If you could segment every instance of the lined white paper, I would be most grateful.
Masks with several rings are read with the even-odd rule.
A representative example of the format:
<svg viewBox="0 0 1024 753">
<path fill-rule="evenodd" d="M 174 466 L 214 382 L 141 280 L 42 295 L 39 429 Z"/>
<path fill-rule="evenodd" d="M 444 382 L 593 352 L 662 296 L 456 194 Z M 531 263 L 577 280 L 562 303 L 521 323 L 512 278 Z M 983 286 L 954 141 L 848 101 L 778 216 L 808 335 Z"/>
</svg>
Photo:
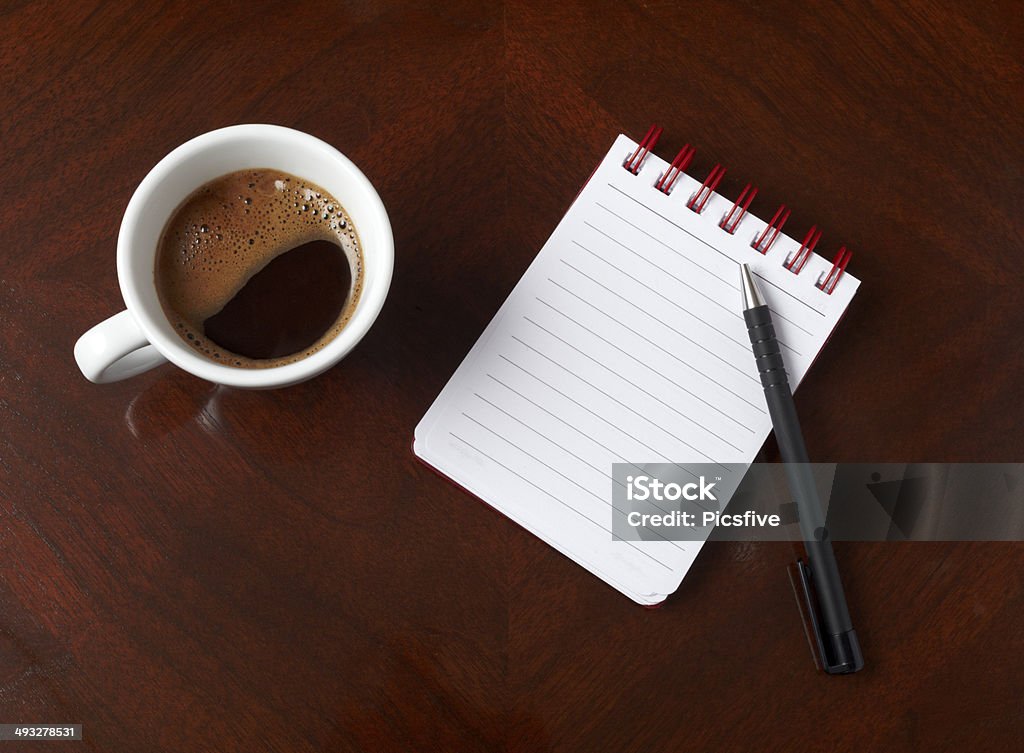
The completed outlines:
<svg viewBox="0 0 1024 753">
<path fill-rule="evenodd" d="M 733 203 L 714 193 L 700 216 L 684 206 L 701 184 L 683 174 L 668 197 L 652 187 L 669 165 L 651 154 L 635 177 L 621 166 L 638 145 L 621 134 L 532 264 L 417 427 L 414 450 L 423 460 L 640 604 L 657 604 L 676 589 L 701 548 L 698 542 L 612 541 L 611 475 L 613 462 L 649 462 L 750 464 L 771 428 L 740 308 L 738 263 L 749 263 L 771 308 L 792 383 L 797 386 L 853 297 L 860 281 L 845 274 L 831 296 L 814 287 L 832 265 L 814 254 L 798 276 L 784 269 L 783 263 L 801 244 L 782 233 L 766 256 L 750 248 L 766 223 L 748 213 L 733 236 L 717 227 Z"/>
</svg>

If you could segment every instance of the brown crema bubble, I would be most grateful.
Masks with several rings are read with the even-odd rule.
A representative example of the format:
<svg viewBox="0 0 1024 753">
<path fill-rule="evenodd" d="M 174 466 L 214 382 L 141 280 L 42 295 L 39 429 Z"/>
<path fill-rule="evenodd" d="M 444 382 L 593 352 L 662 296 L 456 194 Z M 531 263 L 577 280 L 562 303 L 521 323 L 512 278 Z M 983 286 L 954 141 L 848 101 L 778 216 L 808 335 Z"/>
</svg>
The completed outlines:
<svg viewBox="0 0 1024 753">
<path fill-rule="evenodd" d="M 181 204 L 164 228 L 156 257 L 155 280 L 159 298 L 172 326 L 185 343 L 214 362 L 241 368 L 266 368 L 299 361 L 320 349 L 344 329 L 358 302 L 363 282 L 362 249 L 352 222 L 338 201 L 321 187 L 292 175 L 268 169 L 253 169 L 227 174 L 200 187 Z"/>
</svg>

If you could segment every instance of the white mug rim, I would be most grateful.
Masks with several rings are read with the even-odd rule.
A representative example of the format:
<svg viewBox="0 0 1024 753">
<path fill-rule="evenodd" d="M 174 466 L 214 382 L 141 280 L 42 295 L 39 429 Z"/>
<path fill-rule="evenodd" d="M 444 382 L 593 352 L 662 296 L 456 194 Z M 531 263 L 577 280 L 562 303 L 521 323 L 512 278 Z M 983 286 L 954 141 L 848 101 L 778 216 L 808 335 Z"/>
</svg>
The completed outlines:
<svg viewBox="0 0 1024 753">
<path fill-rule="evenodd" d="M 242 124 L 225 127 L 196 136 L 170 152 L 153 167 L 138 186 L 128 204 L 120 228 L 117 247 L 117 267 L 120 289 L 127 308 L 150 344 L 171 363 L 196 376 L 218 384 L 246 388 L 263 388 L 289 385 L 311 378 L 336 364 L 358 343 L 371 327 L 384 304 L 393 274 L 394 252 L 392 229 L 384 205 L 372 184 L 351 160 L 328 143 L 307 133 L 282 126 L 267 124 Z M 142 301 L 143 289 L 156 293 L 153 270 L 144 281 L 132 268 L 131 259 L 138 251 L 133 241 L 136 228 L 148 202 L 154 193 L 160 190 L 166 179 L 181 163 L 198 152 L 211 149 L 237 138 L 253 136 L 291 141 L 294 145 L 320 152 L 324 159 L 334 161 L 361 194 L 365 195 L 381 231 L 381 238 L 372 249 L 364 248 L 364 254 L 373 254 L 378 270 L 374 284 L 364 286 L 354 313 L 345 328 L 319 350 L 295 362 L 267 368 L 245 368 L 218 364 L 193 351 L 184 340 L 164 332 L 150 316 Z M 275 168 L 272 163 L 262 167 Z"/>
</svg>

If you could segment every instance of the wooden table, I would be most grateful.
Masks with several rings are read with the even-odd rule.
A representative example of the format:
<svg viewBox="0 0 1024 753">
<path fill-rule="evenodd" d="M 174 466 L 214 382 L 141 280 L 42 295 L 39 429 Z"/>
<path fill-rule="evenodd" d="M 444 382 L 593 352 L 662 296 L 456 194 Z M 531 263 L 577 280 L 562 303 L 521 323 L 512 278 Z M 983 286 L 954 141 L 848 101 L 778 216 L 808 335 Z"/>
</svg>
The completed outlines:
<svg viewBox="0 0 1024 753">
<path fill-rule="evenodd" d="M 797 396 L 813 457 L 830 461 L 1018 461 L 1024 459 L 1022 380 L 1022 15 L 1018 5 L 844 3 L 842 7 L 597 2 L 419 3 L 106 3 L 6 2 L 0 12 L 0 176 L 0 721 L 83 723 L 86 741 L 64 745 L 0 743 L 0 750 L 245 751 L 443 750 L 447 751 L 1008 750 L 1024 729 L 1023 545 L 1015 544 L 843 544 L 836 547 L 869 666 L 850 678 L 815 674 L 786 571 L 793 545 L 708 545 L 680 589 L 660 610 L 646 611 L 418 463 L 409 451 L 413 427 L 531 260 L 617 132 L 641 136 L 652 121 L 667 126 L 658 152 L 669 159 L 686 140 L 698 146 L 694 176 L 723 161 L 727 197 L 752 180 L 762 187 L 752 209 L 763 216 L 784 201 L 795 208 L 786 232 L 820 226 L 825 252 L 848 244 L 862 291 Z M 352 157 L 378 187 L 394 225 L 398 261 L 390 299 L 370 334 L 343 364 L 308 384 L 264 394 L 218 388 L 168 366 L 123 383 L 95 387 L 76 371 L 71 346 L 87 327 L 122 308 L 113 260 L 119 220 L 134 187 L 163 154 L 196 134 L 236 122 L 277 122 L 319 135 Z"/>
</svg>

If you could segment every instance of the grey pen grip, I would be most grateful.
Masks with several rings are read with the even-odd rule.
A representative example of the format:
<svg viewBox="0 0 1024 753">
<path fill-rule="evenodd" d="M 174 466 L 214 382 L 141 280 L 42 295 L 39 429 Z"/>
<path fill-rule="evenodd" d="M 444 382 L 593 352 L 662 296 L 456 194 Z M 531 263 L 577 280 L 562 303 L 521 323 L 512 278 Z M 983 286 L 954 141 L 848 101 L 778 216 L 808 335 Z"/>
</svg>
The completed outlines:
<svg viewBox="0 0 1024 753">
<path fill-rule="evenodd" d="M 819 599 L 824 625 L 828 634 L 837 635 L 853 629 L 834 553 L 828 537 L 821 505 L 811 469 L 783 359 L 768 306 L 763 305 L 746 310 L 744 316 L 778 445 L 799 515 L 801 531 L 811 565 L 811 573 Z"/>
</svg>

